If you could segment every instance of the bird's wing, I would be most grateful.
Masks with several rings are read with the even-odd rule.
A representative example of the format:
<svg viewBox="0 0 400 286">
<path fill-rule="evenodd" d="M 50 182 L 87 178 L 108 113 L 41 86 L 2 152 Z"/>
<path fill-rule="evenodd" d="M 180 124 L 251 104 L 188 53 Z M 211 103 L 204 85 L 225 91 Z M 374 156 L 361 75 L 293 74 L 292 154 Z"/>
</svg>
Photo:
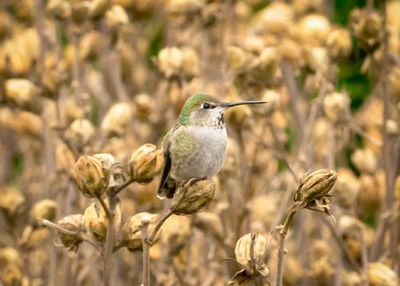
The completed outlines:
<svg viewBox="0 0 400 286">
<path fill-rule="evenodd" d="M 164 162 L 163 166 L 162 173 L 158 187 L 157 192 L 158 197 L 162 199 L 166 196 L 165 195 L 163 191 L 163 188 L 166 183 L 170 173 L 172 163 L 170 153 L 170 137 L 173 132 L 176 128 L 173 128 L 166 134 L 163 140 L 163 150 Z"/>
</svg>

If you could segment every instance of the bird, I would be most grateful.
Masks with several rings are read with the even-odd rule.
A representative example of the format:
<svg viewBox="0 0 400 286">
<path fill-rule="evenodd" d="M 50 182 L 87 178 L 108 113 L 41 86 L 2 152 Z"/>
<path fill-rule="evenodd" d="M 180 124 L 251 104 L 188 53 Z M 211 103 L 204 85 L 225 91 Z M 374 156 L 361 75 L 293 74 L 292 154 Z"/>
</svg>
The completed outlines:
<svg viewBox="0 0 400 286">
<path fill-rule="evenodd" d="M 178 119 L 175 124 L 164 137 L 162 145 L 162 149 L 164 160 L 160 179 L 157 191 L 157 195 L 160 199 L 173 198 L 175 191 L 181 184 L 210 178 L 214 176 L 222 169 L 225 158 L 225 152 L 228 138 L 224 118 L 224 112 L 229 108 L 241 105 L 260 104 L 267 103 L 263 101 L 253 101 L 223 102 L 208 93 L 197 93 L 188 98 L 184 104 Z"/>
</svg>

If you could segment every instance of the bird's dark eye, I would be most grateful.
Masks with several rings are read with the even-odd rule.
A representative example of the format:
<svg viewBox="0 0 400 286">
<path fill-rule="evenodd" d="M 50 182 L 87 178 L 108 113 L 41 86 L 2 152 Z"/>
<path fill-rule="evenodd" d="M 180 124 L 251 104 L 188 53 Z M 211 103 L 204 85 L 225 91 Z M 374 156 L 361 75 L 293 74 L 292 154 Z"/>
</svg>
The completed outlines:
<svg viewBox="0 0 400 286">
<path fill-rule="evenodd" d="M 207 109 L 211 108 L 211 105 L 208 103 L 203 103 L 202 107 L 203 109 Z"/>
</svg>

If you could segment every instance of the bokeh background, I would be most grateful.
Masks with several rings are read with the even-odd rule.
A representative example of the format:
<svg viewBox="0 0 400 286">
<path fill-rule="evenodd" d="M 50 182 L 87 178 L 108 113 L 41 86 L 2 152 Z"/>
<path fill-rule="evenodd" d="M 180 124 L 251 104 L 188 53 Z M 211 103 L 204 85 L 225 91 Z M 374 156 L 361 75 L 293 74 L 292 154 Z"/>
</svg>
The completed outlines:
<svg viewBox="0 0 400 286">
<path fill-rule="evenodd" d="M 287 238 L 283 285 L 362 285 L 385 286 L 397 285 L 400 268 L 399 245 L 399 206 L 400 194 L 399 165 L 400 33 L 400 1 L 310 0 L 273 1 L 249 0 L 1 0 L 0 8 L 0 285 L 102 285 L 101 254 L 84 241 L 76 251 L 68 251 L 54 232 L 41 224 L 42 219 L 57 221 L 70 214 L 83 214 L 94 200 L 82 196 L 71 171 L 80 156 L 107 153 L 127 165 L 132 152 L 143 144 L 152 143 L 161 148 L 162 137 L 174 125 L 184 101 L 191 95 L 200 91 L 210 93 L 222 100 L 266 100 L 268 105 L 261 107 L 237 107 L 226 114 L 229 140 L 224 168 L 214 180 L 217 184 L 216 197 L 203 212 L 189 216 L 173 216 L 164 224 L 160 239 L 150 250 L 152 285 L 226 285 L 240 266 L 235 261 L 235 245 L 238 239 L 249 232 L 262 234 L 268 239 L 267 261 L 273 282 L 276 265 L 276 234 L 272 232 L 282 221 L 292 201 L 298 180 L 306 171 L 321 168 L 335 169 L 339 175 L 330 204 L 336 223 L 321 214 L 305 210 L 298 214 Z M 119 194 L 122 226 L 134 215 L 143 212 L 162 215 L 170 204 L 156 197 L 157 177 L 148 184 L 133 183 Z M 140 285 L 142 272 L 142 252 L 122 248 L 113 254 L 112 285 Z"/>
</svg>

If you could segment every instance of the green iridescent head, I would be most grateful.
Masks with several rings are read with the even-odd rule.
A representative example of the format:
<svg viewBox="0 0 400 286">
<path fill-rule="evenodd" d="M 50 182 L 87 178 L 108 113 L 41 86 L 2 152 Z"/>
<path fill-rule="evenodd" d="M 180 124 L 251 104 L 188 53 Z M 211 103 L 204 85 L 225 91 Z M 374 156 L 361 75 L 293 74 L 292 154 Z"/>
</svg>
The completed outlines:
<svg viewBox="0 0 400 286">
<path fill-rule="evenodd" d="M 182 125 L 186 125 L 192 123 L 191 121 L 192 113 L 202 108 L 203 104 L 206 103 L 210 104 L 210 105 L 219 103 L 219 101 L 215 98 L 209 94 L 203 93 L 199 93 L 194 95 L 187 99 L 182 109 L 180 116 L 180 122 Z"/>
<path fill-rule="evenodd" d="M 214 126 L 221 127 L 224 125 L 223 115 L 225 110 L 230 107 L 246 104 L 260 104 L 266 102 L 256 101 L 225 102 L 222 102 L 217 99 L 209 94 L 205 93 L 199 93 L 194 95 L 187 99 L 182 109 L 179 120 L 182 125 Z"/>
</svg>

